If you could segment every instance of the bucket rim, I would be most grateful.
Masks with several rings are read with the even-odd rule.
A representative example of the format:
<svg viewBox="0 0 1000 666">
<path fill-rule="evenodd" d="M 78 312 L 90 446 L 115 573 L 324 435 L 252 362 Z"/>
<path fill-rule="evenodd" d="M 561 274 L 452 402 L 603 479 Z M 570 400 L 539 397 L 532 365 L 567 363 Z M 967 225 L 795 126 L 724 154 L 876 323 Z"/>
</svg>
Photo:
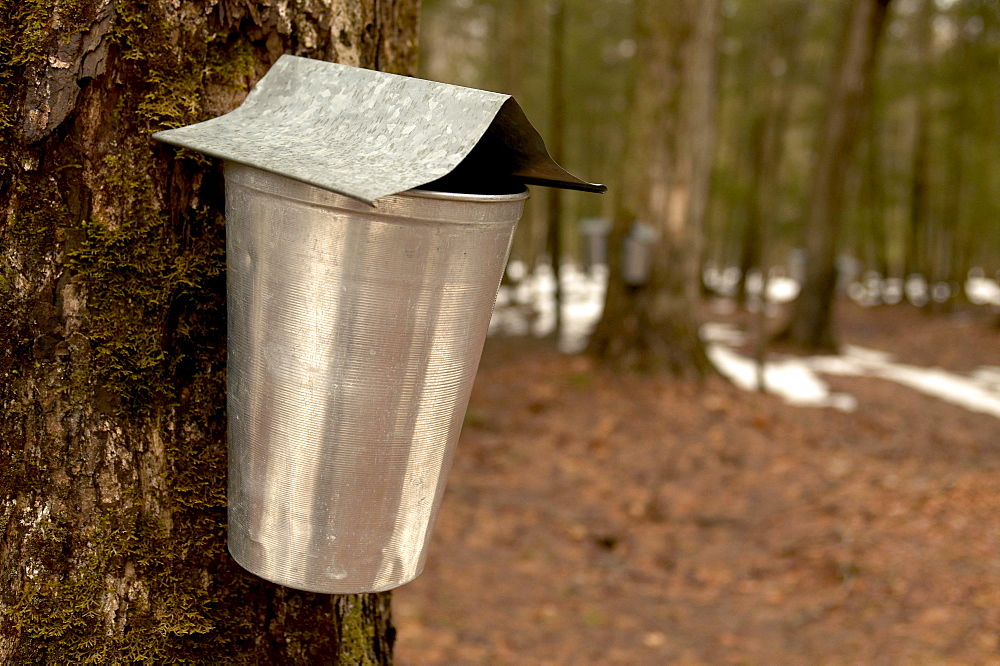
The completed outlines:
<svg viewBox="0 0 1000 666">
<path fill-rule="evenodd" d="M 526 200 L 531 196 L 528 187 L 521 183 L 521 192 L 500 194 L 480 194 L 440 191 L 431 189 L 422 189 L 418 186 L 368 202 L 269 170 L 226 160 L 223 165 L 227 191 L 231 184 L 272 196 L 324 207 L 345 209 L 358 213 L 376 213 L 381 207 L 394 201 L 433 200 L 475 204 L 515 204 Z"/>
<path fill-rule="evenodd" d="M 522 190 L 516 193 L 504 194 L 478 194 L 449 192 L 433 190 L 411 189 L 400 193 L 396 196 L 402 195 L 422 198 L 453 201 L 486 203 L 491 202 L 514 202 L 528 199 L 530 194 L 527 186 L 522 186 Z"/>
</svg>

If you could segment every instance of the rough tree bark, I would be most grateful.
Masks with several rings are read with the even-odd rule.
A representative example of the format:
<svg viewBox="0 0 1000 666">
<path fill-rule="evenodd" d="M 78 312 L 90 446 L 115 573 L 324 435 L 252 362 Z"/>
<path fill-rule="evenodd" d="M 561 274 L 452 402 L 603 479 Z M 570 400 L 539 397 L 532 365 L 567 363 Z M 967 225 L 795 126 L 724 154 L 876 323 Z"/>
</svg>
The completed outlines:
<svg viewBox="0 0 1000 666">
<path fill-rule="evenodd" d="M 253 84 L 283 52 L 406 73 L 414 71 L 419 0 L 0 0 L 0 349 L 0 663 L 112 663 L 193 661 L 203 663 L 385 663 L 391 661 L 393 639 L 388 594 L 335 597 L 305 593 L 269 584 L 241 570 L 225 552 L 225 321 L 223 196 L 219 166 L 197 155 L 155 144 L 150 132 L 206 119 L 236 107 Z"/>
<path fill-rule="evenodd" d="M 826 110 L 814 162 L 810 195 L 805 216 L 806 270 L 800 294 L 793 305 L 790 322 L 776 338 L 805 350 L 828 351 L 837 348 L 831 317 L 837 279 L 836 256 L 843 209 L 843 193 L 848 169 L 870 100 L 878 49 L 884 29 L 890 0 L 849 0 L 836 63 L 828 92 Z"/>
<path fill-rule="evenodd" d="M 665 2 L 643 0 L 635 5 L 637 46 L 635 78 L 631 98 L 623 177 L 619 186 L 614 225 L 609 240 L 609 282 L 604 313 L 590 341 L 590 352 L 626 369 L 665 370 L 681 376 L 700 377 L 713 371 L 699 336 L 700 259 L 714 142 L 717 51 L 720 18 L 718 0 Z M 630 226 L 637 219 L 654 226 L 658 232 L 649 279 L 642 287 L 625 285 L 622 275 L 622 244 Z"/>
</svg>

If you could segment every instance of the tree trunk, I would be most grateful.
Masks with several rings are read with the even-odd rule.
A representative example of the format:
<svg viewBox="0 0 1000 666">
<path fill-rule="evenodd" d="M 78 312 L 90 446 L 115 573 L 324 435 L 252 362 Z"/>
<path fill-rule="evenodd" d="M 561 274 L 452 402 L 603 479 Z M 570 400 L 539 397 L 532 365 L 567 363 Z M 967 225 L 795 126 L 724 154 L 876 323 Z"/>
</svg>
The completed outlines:
<svg viewBox="0 0 1000 666">
<path fill-rule="evenodd" d="M 0 0 L 0 342 L 0 493 L 0 562 L 0 663 L 112 663 L 193 661 L 203 663 L 389 663 L 393 641 L 388 594 L 332 597 L 275 586 L 241 570 L 225 551 L 225 299 L 223 193 L 219 164 L 151 141 L 150 132 L 203 120 L 233 109 L 282 52 L 407 73 L 415 68 L 418 0 L 316 2 L 311 0 L 212 1 L 176 0 Z"/>
<path fill-rule="evenodd" d="M 906 253 L 906 268 L 904 275 L 922 275 L 929 278 L 931 247 L 928 241 L 930 233 L 928 216 L 929 210 L 928 173 L 928 162 L 927 158 L 929 138 L 929 132 L 925 98 L 921 94 L 915 120 L 910 199 Z"/>
<path fill-rule="evenodd" d="M 766 267 L 762 261 L 764 240 L 762 227 L 763 215 L 761 196 L 761 182 L 764 172 L 764 130 L 767 117 L 765 113 L 751 112 L 747 150 L 744 162 L 747 175 L 747 187 L 745 201 L 745 222 L 740 245 L 739 268 L 740 272 L 736 295 L 737 304 L 744 308 L 750 303 L 749 278 L 754 271 L 759 271 L 762 278 Z"/>
<path fill-rule="evenodd" d="M 700 258 L 714 144 L 717 40 L 719 31 L 719 6 L 716 0 L 663 3 L 652 0 L 644 0 L 635 6 L 637 50 L 622 184 L 619 188 L 614 225 L 609 240 L 609 283 L 603 316 L 590 341 L 591 352 L 623 368 L 642 370 L 666 370 L 681 376 L 701 377 L 713 371 L 699 336 Z M 648 280 L 640 286 L 626 285 L 622 273 L 623 240 L 635 220 L 649 223 L 657 232 Z"/>
<path fill-rule="evenodd" d="M 564 157 L 564 77 L 563 56 L 565 45 L 565 7 L 562 0 L 550 0 L 550 44 L 550 134 L 549 151 L 553 159 L 561 163 Z M 547 193 L 547 244 L 554 283 L 553 303 L 554 311 L 554 338 L 558 345 L 563 329 L 562 318 L 563 305 L 562 272 L 562 202 L 561 189 L 551 187 Z"/>
<path fill-rule="evenodd" d="M 903 277 L 915 274 L 922 275 L 929 280 L 933 248 L 929 241 L 933 232 L 930 213 L 929 171 L 930 131 L 931 116 L 929 79 L 932 60 L 932 24 L 935 11 L 934 0 L 924 0 L 916 18 L 915 50 L 922 70 L 915 91 L 914 143 L 912 157 L 908 234 L 905 255 L 906 267 Z"/>
<path fill-rule="evenodd" d="M 874 115 L 870 113 L 866 125 L 866 147 L 863 176 L 860 189 L 860 196 L 864 210 L 861 222 L 862 228 L 860 232 L 862 239 L 861 244 L 864 248 L 865 265 L 879 273 L 884 278 L 890 277 L 891 272 L 886 224 L 885 186 L 883 182 L 882 151 L 881 139 Z"/>
<path fill-rule="evenodd" d="M 843 213 L 843 193 L 847 172 L 870 99 L 878 47 L 883 32 L 890 0 L 850 0 L 836 64 L 831 82 L 825 116 L 818 143 L 806 218 L 806 270 L 801 292 L 793 306 L 790 322 L 779 338 L 805 350 L 833 350 L 836 346 L 831 315 L 837 279 L 836 261 L 837 245 Z"/>
<path fill-rule="evenodd" d="M 795 92 L 793 82 L 797 73 L 801 40 L 801 28 L 807 8 L 804 2 L 794 1 L 771 4 L 767 7 L 765 29 L 751 41 L 753 63 L 745 75 L 748 85 L 741 88 L 742 110 L 741 118 L 747 137 L 744 164 L 747 186 L 745 198 L 746 219 L 739 260 L 740 276 L 737 291 L 738 305 L 748 304 L 747 277 L 754 270 L 759 270 L 763 280 L 769 269 L 768 244 L 773 234 L 773 220 L 781 206 L 779 174 L 784 156 L 785 135 Z"/>
<path fill-rule="evenodd" d="M 964 305 L 969 302 L 965 287 L 972 265 L 972 257 L 974 246 L 977 240 L 969 227 L 968 218 L 964 210 L 968 185 L 962 155 L 962 136 L 950 129 L 951 136 L 947 157 L 950 164 L 947 191 L 943 213 L 952 228 L 952 245 L 949 260 L 950 269 L 947 278 L 956 291 L 951 297 Z"/>
</svg>

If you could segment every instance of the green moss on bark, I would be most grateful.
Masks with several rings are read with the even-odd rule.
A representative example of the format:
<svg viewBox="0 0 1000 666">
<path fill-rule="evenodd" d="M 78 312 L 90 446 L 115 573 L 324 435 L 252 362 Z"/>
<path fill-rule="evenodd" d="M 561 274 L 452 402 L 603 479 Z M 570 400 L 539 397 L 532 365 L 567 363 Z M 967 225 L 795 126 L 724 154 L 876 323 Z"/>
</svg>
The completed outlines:
<svg viewBox="0 0 1000 666">
<path fill-rule="evenodd" d="M 207 285 L 224 273 L 224 245 L 220 230 L 212 234 L 212 227 L 222 225 L 216 214 L 209 214 L 208 220 L 191 221 L 209 229 L 209 237 L 178 237 L 185 231 L 174 228 L 169 217 L 158 205 L 160 193 L 150 178 L 149 148 L 141 143 L 125 151 L 105 156 L 99 187 L 106 192 L 114 192 L 115 213 L 102 220 L 91 219 L 85 223 L 85 238 L 80 249 L 70 253 L 70 267 L 76 281 L 87 291 L 95 382 L 113 396 L 120 412 L 138 416 L 177 401 L 176 368 L 194 361 L 176 353 L 177 335 L 204 335 L 204 331 L 193 330 L 189 319 L 182 331 L 175 328 L 177 304 L 202 295 Z M 210 325 L 214 334 L 222 333 L 218 313 Z"/>
<path fill-rule="evenodd" d="M 157 520 L 145 514 L 104 509 L 84 535 L 71 531 L 72 516 L 38 520 L 26 545 L 30 568 L 36 564 L 37 575 L 30 573 L 19 603 L 10 610 L 27 648 L 17 656 L 21 662 L 70 663 L 174 663 L 186 661 L 224 661 L 236 646 L 234 637 L 219 633 L 209 611 L 215 603 L 234 599 L 207 598 L 205 581 L 191 574 L 179 550 L 191 544 L 179 543 Z M 74 538 L 87 540 L 81 561 L 67 561 L 63 553 Z M 191 641 L 199 645 L 197 653 L 189 651 Z"/>
<path fill-rule="evenodd" d="M 296 592 L 267 583 L 238 568 L 225 551 L 225 301 L 223 196 L 219 166 L 202 156 L 161 146 L 148 137 L 155 130 L 199 121 L 233 107 L 271 61 L 274 34 L 284 48 L 296 38 L 276 31 L 276 11 L 224 0 L 209 7 L 183 1 L 184 20 L 172 2 L 116 1 L 105 72 L 82 84 L 78 104 L 62 125 L 30 146 L 17 138 L 32 67 L 47 66 L 53 43 L 92 26 L 95 3 L 89 0 L 0 0 L 0 8 L 16 21 L 0 21 L 0 212 L 0 344 L 11 353 L 0 356 L 0 437 L 25 443 L 24 450 L 12 446 L 0 467 L 0 527 L 20 534 L 4 557 L 17 564 L 4 570 L 0 600 L 9 609 L 0 619 L 0 634 L 18 645 L 14 663 L 230 663 L 335 658 L 346 664 L 391 661 L 388 594 L 340 598 Z M 271 16 L 248 37 L 245 30 L 266 10 Z"/>
<path fill-rule="evenodd" d="M 93 19 L 93 3 L 88 0 L 0 0 L 0 16 L 5 17 L 0 23 L 0 143 L 9 143 L 12 139 L 11 131 L 20 118 L 19 107 L 22 97 L 18 79 L 26 69 L 46 63 L 51 42 L 55 39 L 65 41 L 69 36 L 87 30 Z M 8 157 L 0 150 L 0 169 L 10 164 Z"/>
<path fill-rule="evenodd" d="M 375 627 L 370 620 L 370 614 L 365 612 L 364 599 L 359 595 L 344 595 L 338 602 L 341 609 L 341 629 L 339 658 L 341 663 L 348 664 L 376 664 L 373 653 L 373 647 L 377 642 Z"/>
</svg>

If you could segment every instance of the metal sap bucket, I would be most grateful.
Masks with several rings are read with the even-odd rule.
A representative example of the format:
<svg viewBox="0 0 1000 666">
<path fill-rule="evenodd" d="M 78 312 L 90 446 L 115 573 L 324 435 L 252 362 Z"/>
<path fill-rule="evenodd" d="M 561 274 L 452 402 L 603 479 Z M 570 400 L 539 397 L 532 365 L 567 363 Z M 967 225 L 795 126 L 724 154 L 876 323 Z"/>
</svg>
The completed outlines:
<svg viewBox="0 0 1000 666">
<path fill-rule="evenodd" d="M 226 165 L 228 295 L 229 551 L 244 568 L 270 581 L 321 594 L 382 591 L 409 582 L 421 572 L 462 424 L 512 237 L 528 194 L 472 195 L 411 191 L 378 199 L 374 207 L 325 189 L 229 161 Z"/>
<path fill-rule="evenodd" d="M 636 287 L 645 285 L 648 281 L 652 267 L 653 247 L 659 235 L 655 228 L 643 222 L 635 221 L 623 243 L 623 278 L 626 285 Z"/>
<path fill-rule="evenodd" d="M 608 236 L 612 226 L 609 220 L 601 218 L 583 218 L 579 224 L 579 230 L 585 241 L 586 257 L 586 265 L 590 270 L 597 266 L 607 264 L 607 252 Z"/>
<path fill-rule="evenodd" d="M 157 140 L 226 161 L 229 304 L 229 550 L 243 567 L 272 582 L 323 593 L 373 592 L 399 586 L 420 574 L 514 230 L 528 193 L 491 195 L 437 194 L 412 189 L 433 186 L 452 191 L 516 192 L 526 183 L 597 192 L 607 188 L 572 176 L 550 158 L 541 138 L 512 96 L 292 56 L 283 54 L 235 110 L 210 120 L 154 133 Z"/>
</svg>

